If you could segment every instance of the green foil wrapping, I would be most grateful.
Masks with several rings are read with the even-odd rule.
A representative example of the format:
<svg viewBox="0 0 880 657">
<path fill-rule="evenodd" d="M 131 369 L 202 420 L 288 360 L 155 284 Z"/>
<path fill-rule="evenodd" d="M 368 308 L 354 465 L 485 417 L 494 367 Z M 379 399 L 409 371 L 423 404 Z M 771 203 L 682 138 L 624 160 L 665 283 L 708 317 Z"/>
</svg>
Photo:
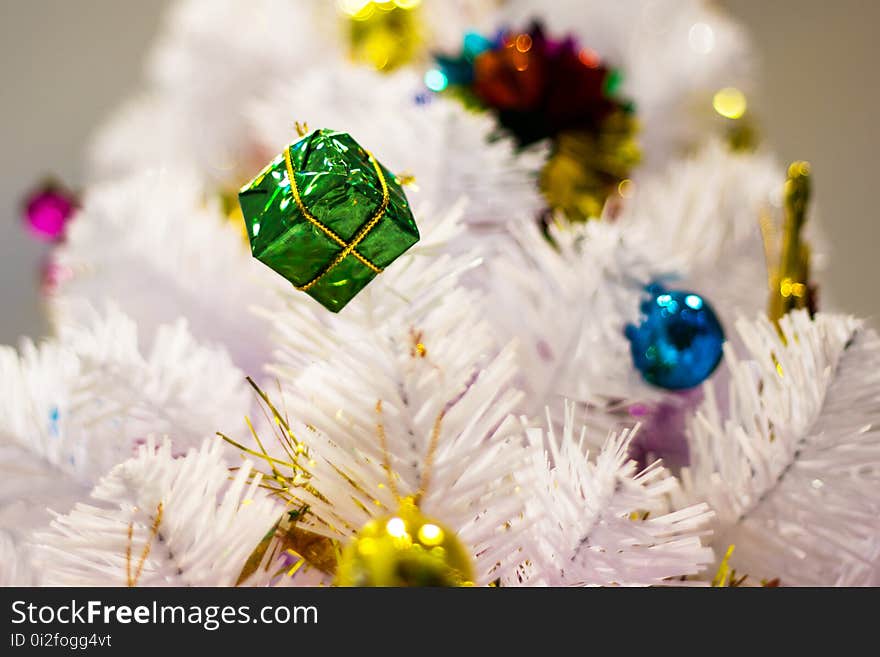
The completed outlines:
<svg viewBox="0 0 880 657">
<path fill-rule="evenodd" d="M 396 176 L 378 162 L 347 133 L 324 129 L 314 131 L 287 148 L 287 157 L 283 151 L 238 193 L 253 256 L 334 312 L 338 312 L 380 272 L 419 240 L 419 232 L 405 195 Z M 291 187 L 288 170 L 292 171 L 295 185 Z"/>
</svg>

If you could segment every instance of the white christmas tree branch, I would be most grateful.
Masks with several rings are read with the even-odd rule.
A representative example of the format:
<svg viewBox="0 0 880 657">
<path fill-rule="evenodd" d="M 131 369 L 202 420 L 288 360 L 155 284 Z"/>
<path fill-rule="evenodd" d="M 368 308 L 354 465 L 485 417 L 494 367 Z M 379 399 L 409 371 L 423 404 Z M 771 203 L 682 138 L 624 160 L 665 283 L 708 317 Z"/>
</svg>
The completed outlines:
<svg viewBox="0 0 880 657">
<path fill-rule="evenodd" d="M 260 476 L 250 477 L 250 464 L 245 464 L 232 477 L 223 460 L 220 441 L 207 439 L 199 450 L 174 458 L 169 440 L 158 445 L 150 438 L 134 458 L 119 465 L 103 478 L 92 494 L 98 505 L 78 504 L 70 514 L 57 517 L 50 530 L 35 536 L 37 561 L 45 571 L 45 582 L 50 585 L 235 586 L 246 559 L 278 519 L 279 506 L 260 489 Z"/>
<path fill-rule="evenodd" d="M 561 436 L 557 434 L 548 410 L 546 442 L 541 429 L 528 430 L 528 439 L 537 450 L 532 465 L 538 483 L 530 488 L 530 563 L 521 570 L 518 580 L 529 585 L 571 586 L 598 585 L 650 585 L 678 583 L 680 578 L 699 573 L 713 560 L 712 550 L 700 544 L 711 514 L 706 504 L 695 504 L 676 509 L 671 508 L 670 500 L 679 483 L 657 462 L 640 472 L 628 455 L 632 432 L 613 433 L 593 460 L 587 451 L 586 427 L 576 428 L 574 404 L 566 404 Z"/>
<path fill-rule="evenodd" d="M 0 436 L 23 447 L 89 486 L 111 467 L 132 456 L 137 445 L 150 434 L 171 434 L 180 453 L 220 428 L 240 428 L 251 403 L 242 373 L 234 367 L 222 348 L 205 347 L 194 340 L 183 321 L 158 327 L 148 349 L 141 351 L 136 324 L 113 307 L 102 315 L 90 311 L 87 322 L 61 326 L 58 338 L 37 346 L 25 341 L 20 354 L 9 348 L 0 348 L 0 382 L 3 410 L 0 414 Z"/>
<path fill-rule="evenodd" d="M 740 361 L 728 345 L 725 355 L 731 378 L 725 401 L 711 385 L 706 387 L 706 401 L 689 426 L 691 466 L 681 473 L 689 496 L 709 502 L 718 515 L 716 546 L 720 549 L 729 544 L 737 546 L 731 564 L 741 572 L 760 578 L 780 578 L 784 585 L 869 585 L 878 583 L 877 559 L 880 542 L 880 466 L 880 342 L 876 333 L 847 316 L 819 315 L 812 321 L 804 311 L 795 311 L 780 320 L 781 333 L 766 319 L 739 322 L 738 328 L 750 359 Z"/>
</svg>

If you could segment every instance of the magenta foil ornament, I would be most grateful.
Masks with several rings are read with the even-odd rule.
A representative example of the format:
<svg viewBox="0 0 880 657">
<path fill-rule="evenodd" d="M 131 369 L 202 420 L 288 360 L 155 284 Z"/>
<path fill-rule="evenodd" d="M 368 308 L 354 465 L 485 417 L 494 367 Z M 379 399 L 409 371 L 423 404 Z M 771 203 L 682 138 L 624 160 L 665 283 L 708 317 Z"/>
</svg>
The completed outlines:
<svg viewBox="0 0 880 657">
<path fill-rule="evenodd" d="M 67 224 L 75 213 L 77 204 L 75 195 L 54 182 L 48 182 L 33 191 L 25 200 L 22 220 L 29 233 L 36 239 L 46 242 L 58 242 L 64 239 Z"/>
</svg>

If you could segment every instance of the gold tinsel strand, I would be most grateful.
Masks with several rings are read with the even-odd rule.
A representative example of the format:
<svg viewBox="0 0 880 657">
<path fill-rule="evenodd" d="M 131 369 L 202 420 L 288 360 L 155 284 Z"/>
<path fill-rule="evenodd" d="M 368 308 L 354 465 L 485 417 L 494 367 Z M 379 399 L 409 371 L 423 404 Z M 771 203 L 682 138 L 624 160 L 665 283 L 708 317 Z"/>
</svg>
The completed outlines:
<svg viewBox="0 0 880 657">
<path fill-rule="evenodd" d="M 259 474 L 263 477 L 260 486 L 294 509 L 286 511 L 281 518 L 250 555 L 239 576 L 239 582 L 243 582 L 262 566 L 267 566 L 284 551 L 300 556 L 305 564 L 332 575 L 338 559 L 339 545 L 337 541 L 305 529 L 297 523 L 310 511 L 296 494 L 297 489 L 306 490 L 319 499 L 325 499 L 311 484 L 312 475 L 308 469 L 312 463 L 308 448 L 293 432 L 287 419 L 272 403 L 268 396 L 249 376 L 247 381 L 257 393 L 275 428 L 275 436 L 285 458 L 272 457 L 267 451 L 249 418 L 247 422 L 258 450 L 251 449 L 223 434 L 218 432 L 218 436 L 244 453 L 255 457 L 267 466 L 267 470 L 251 472 L 251 478 Z"/>
<path fill-rule="evenodd" d="M 810 165 L 803 161 L 796 161 L 789 166 L 787 178 L 784 189 L 784 216 L 782 240 L 779 251 L 779 264 L 769 272 L 770 294 L 768 305 L 768 315 L 771 320 L 777 321 L 791 310 L 808 307 L 810 300 L 810 250 L 808 244 L 802 239 L 802 230 L 806 222 L 806 213 L 811 189 L 810 178 Z"/>
<path fill-rule="evenodd" d="M 551 208 L 564 213 L 569 221 L 582 222 L 602 216 L 606 201 L 616 195 L 626 197 L 629 172 L 639 163 L 641 156 L 636 138 L 637 122 L 633 115 L 620 111 L 609 116 L 603 123 L 601 131 L 597 134 L 581 131 L 569 131 L 560 133 L 555 140 L 554 149 L 540 175 L 540 187 Z"/>
<path fill-rule="evenodd" d="M 736 569 L 732 569 L 729 564 L 730 559 L 736 547 L 732 543 L 728 548 L 711 583 L 712 587 L 743 587 L 750 576 L 747 574 L 738 576 Z M 779 578 L 768 579 L 761 579 L 760 586 L 766 588 L 772 588 L 779 587 L 781 583 Z"/>
</svg>

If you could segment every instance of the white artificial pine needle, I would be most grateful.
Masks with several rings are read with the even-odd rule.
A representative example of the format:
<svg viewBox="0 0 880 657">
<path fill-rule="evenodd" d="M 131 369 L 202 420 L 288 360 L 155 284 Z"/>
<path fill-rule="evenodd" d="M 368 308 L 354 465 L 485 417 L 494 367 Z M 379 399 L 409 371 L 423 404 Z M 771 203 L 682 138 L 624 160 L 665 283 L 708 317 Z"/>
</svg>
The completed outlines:
<svg viewBox="0 0 880 657">
<path fill-rule="evenodd" d="M 658 463 L 640 472 L 628 454 L 632 433 L 627 431 L 611 436 L 593 458 L 584 452 L 583 427 L 575 422 L 575 405 L 566 404 L 564 417 L 556 423 L 549 418 L 546 438 L 540 429 L 528 430 L 528 441 L 536 449 L 528 476 L 534 477 L 537 482 L 523 482 L 530 489 L 528 513 L 530 545 L 524 550 L 530 559 L 511 583 L 555 586 L 680 584 L 683 577 L 700 574 L 713 560 L 712 550 L 701 543 L 712 514 L 707 504 L 694 504 L 676 508 L 671 507 L 672 495 L 678 487 L 677 480 Z M 554 425 L 562 426 L 561 434 L 556 432 Z"/>
<path fill-rule="evenodd" d="M 151 438 L 141 447 L 137 456 L 116 466 L 92 491 L 93 504 L 78 504 L 68 515 L 56 517 L 49 530 L 34 537 L 37 566 L 45 572 L 44 584 L 60 586 L 235 586 L 246 559 L 278 519 L 279 507 L 259 486 L 259 474 L 249 482 L 250 464 L 246 464 L 231 477 L 222 455 L 222 443 L 213 439 L 177 458 L 168 440 L 158 444 Z"/>
<path fill-rule="evenodd" d="M 48 509 L 63 513 L 87 494 L 89 489 L 112 467 L 132 456 L 149 435 L 172 435 L 175 452 L 182 454 L 221 427 L 231 431 L 242 425 L 251 403 L 243 374 L 235 368 L 222 348 L 206 347 L 195 341 L 183 321 L 157 327 L 154 338 L 142 349 L 136 324 L 114 308 L 102 314 L 90 311 L 88 321 L 61 326 L 58 337 L 37 345 L 25 340 L 20 351 L 0 346 L 0 534 L 19 550 L 22 564 L 29 559 L 23 543 L 32 531 L 48 522 Z"/>
<path fill-rule="evenodd" d="M 717 513 L 715 547 L 719 558 L 729 544 L 735 545 L 731 566 L 757 580 L 779 578 L 783 585 L 880 585 L 877 563 L 880 528 L 877 512 L 880 496 L 880 340 L 875 332 L 849 317 L 819 314 L 812 321 L 805 311 L 794 311 L 780 320 L 781 335 L 769 320 L 741 321 L 736 325 L 746 348 L 744 360 L 728 346 L 724 355 L 731 375 L 727 391 L 707 384 L 705 402 L 691 421 L 688 434 L 692 463 L 681 475 L 689 498 L 708 502 Z"/>
</svg>

